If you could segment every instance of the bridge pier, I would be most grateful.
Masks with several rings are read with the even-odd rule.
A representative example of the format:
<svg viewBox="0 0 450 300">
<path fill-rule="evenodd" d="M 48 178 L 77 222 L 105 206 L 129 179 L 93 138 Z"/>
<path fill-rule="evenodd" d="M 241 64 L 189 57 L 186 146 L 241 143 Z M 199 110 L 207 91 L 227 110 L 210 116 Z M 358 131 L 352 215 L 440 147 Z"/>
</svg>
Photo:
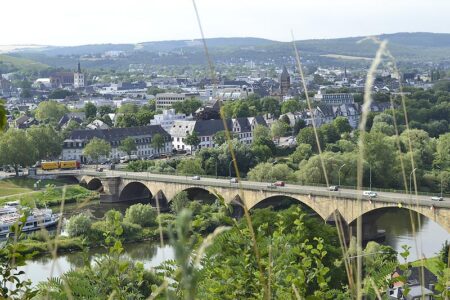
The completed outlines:
<svg viewBox="0 0 450 300">
<path fill-rule="evenodd" d="M 120 190 L 120 185 L 122 180 L 121 177 L 108 177 L 106 178 L 101 180 L 101 181 L 103 185 L 103 193 L 100 194 L 100 202 L 103 203 L 110 203 L 119 202 Z"/>
</svg>

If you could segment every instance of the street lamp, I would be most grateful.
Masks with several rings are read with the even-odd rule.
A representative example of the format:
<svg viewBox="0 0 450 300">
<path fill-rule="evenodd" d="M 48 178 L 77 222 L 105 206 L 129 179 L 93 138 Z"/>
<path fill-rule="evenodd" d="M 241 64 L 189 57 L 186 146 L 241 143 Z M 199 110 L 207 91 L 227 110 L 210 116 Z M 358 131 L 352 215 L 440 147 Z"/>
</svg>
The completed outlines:
<svg viewBox="0 0 450 300">
<path fill-rule="evenodd" d="M 442 170 L 440 166 L 436 165 L 436 168 L 439 169 L 440 173 L 440 196 L 442 199 L 443 195 L 443 177 Z"/>
<path fill-rule="evenodd" d="M 369 166 L 369 178 L 370 184 L 369 191 L 372 191 L 372 169 L 370 163 Z"/>
<path fill-rule="evenodd" d="M 340 188 L 341 183 L 340 178 L 340 173 L 341 169 L 347 164 L 343 164 L 343 166 L 342 164 L 338 170 L 338 185 Z"/>
<path fill-rule="evenodd" d="M 409 190 L 412 197 L 412 174 L 418 169 L 416 168 L 415 168 L 411 171 L 410 176 L 410 185 L 409 189 L 410 188 Z"/>
<path fill-rule="evenodd" d="M 233 161 L 234 161 L 236 160 L 232 159 L 229 164 L 229 176 L 231 179 L 231 165 Z"/>
</svg>

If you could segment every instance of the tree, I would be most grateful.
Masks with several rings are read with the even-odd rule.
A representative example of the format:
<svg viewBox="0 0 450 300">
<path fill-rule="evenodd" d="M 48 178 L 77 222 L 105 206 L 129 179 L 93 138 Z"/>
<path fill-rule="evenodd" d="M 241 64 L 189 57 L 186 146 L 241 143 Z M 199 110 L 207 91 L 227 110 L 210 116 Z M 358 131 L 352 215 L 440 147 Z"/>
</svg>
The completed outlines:
<svg viewBox="0 0 450 300">
<path fill-rule="evenodd" d="M 272 137 L 277 139 L 279 142 L 280 137 L 284 136 L 288 130 L 289 128 L 289 126 L 285 123 L 283 121 L 277 120 L 271 126 L 271 131 Z"/>
<path fill-rule="evenodd" d="M 166 91 L 163 89 L 161 89 L 155 86 L 150 86 L 152 87 L 147 88 L 147 94 L 149 94 L 155 96 L 160 93 L 164 93 Z"/>
<path fill-rule="evenodd" d="M 64 99 L 67 97 L 72 96 L 77 94 L 74 92 L 69 91 L 62 89 L 56 89 L 52 91 L 48 96 L 49 99 Z"/>
<path fill-rule="evenodd" d="M 0 130 L 1 130 L 6 127 L 7 122 L 6 115 L 6 111 L 2 102 L 0 98 Z"/>
<path fill-rule="evenodd" d="M 302 119 L 297 119 L 293 127 L 293 133 L 294 135 L 298 135 L 299 131 L 304 128 L 306 127 L 306 122 Z"/>
<path fill-rule="evenodd" d="M 193 131 L 191 135 L 191 133 L 188 133 L 185 139 L 185 144 L 190 145 L 191 147 L 191 154 L 194 147 L 194 150 L 200 143 L 200 139 L 197 132 Z"/>
<path fill-rule="evenodd" d="M 177 173 L 183 175 L 202 175 L 205 173 L 202 167 L 202 163 L 199 159 L 195 158 L 191 158 L 189 159 L 185 159 L 181 160 L 177 167 Z"/>
<path fill-rule="evenodd" d="M 85 147 L 83 151 L 84 155 L 88 156 L 98 164 L 100 157 L 105 156 L 109 156 L 109 155 L 111 151 L 111 144 L 106 141 L 105 140 L 94 137 Z"/>
<path fill-rule="evenodd" d="M 53 127 L 49 125 L 37 127 L 35 126 L 27 130 L 27 134 L 28 134 L 37 151 L 36 158 L 39 160 L 47 159 L 51 159 L 57 157 L 61 154 L 62 148 L 62 140 L 59 134 L 55 131 Z"/>
<path fill-rule="evenodd" d="M 84 108 L 85 114 L 86 119 L 95 118 L 97 114 L 97 108 L 94 103 L 89 102 L 87 103 L 86 103 Z"/>
<path fill-rule="evenodd" d="M 284 101 L 281 106 L 281 113 L 284 114 L 291 112 L 292 113 L 296 112 L 300 109 L 300 105 L 298 101 L 294 99 L 291 99 Z"/>
<path fill-rule="evenodd" d="M 110 113 L 113 113 L 114 111 L 111 106 L 105 105 L 103 106 L 101 106 L 97 108 L 97 110 L 98 114 L 102 117 Z"/>
<path fill-rule="evenodd" d="M 123 139 L 120 144 L 119 149 L 120 150 L 126 153 L 128 154 L 126 155 L 131 155 L 133 152 L 137 150 L 137 145 L 136 147 L 135 139 L 131 137 L 126 137 L 128 138 Z"/>
<path fill-rule="evenodd" d="M 262 107 L 263 111 L 270 114 L 275 117 L 278 117 L 280 114 L 280 104 L 278 100 L 274 98 L 270 97 L 266 97 L 261 100 L 262 102 Z"/>
<path fill-rule="evenodd" d="M 177 113 L 183 113 L 187 115 L 191 115 L 191 114 L 195 113 L 196 110 L 202 106 L 202 102 L 194 98 L 190 99 L 187 99 L 183 101 L 179 101 L 172 104 L 172 108 L 174 108 L 175 109 Z"/>
<path fill-rule="evenodd" d="M 352 128 L 349 122 L 348 118 L 340 116 L 333 121 L 333 125 L 334 125 L 338 133 L 341 134 L 352 131 Z"/>
<path fill-rule="evenodd" d="M 318 147 L 316 139 L 316 135 L 315 135 L 313 127 L 307 127 L 303 129 L 302 129 L 297 136 L 297 142 L 298 144 L 302 144 L 302 143 L 311 145 L 312 148 L 315 153 L 319 152 L 318 151 Z M 324 148 L 324 139 L 322 134 L 320 130 L 318 128 L 317 130 L 317 134 L 320 146 Z"/>
<path fill-rule="evenodd" d="M 434 163 L 444 169 L 450 168 L 450 133 L 447 133 L 440 136 L 437 142 L 436 149 L 436 151 Z"/>
<path fill-rule="evenodd" d="M 340 135 L 337 130 L 333 123 L 329 123 L 321 126 L 318 130 L 321 134 L 323 137 L 325 143 L 334 143 L 340 139 Z"/>
<path fill-rule="evenodd" d="M 138 126 L 145 126 L 150 124 L 150 119 L 151 121 L 154 117 L 154 113 L 155 112 L 143 109 L 136 113 L 136 118 Z"/>
<path fill-rule="evenodd" d="M 89 232 L 91 228 L 92 222 L 92 221 L 88 215 L 81 213 L 76 215 L 71 216 L 67 223 L 67 227 L 66 228 L 67 232 L 70 237 L 82 236 L 86 236 Z"/>
<path fill-rule="evenodd" d="M 186 191 L 182 191 L 175 196 L 170 203 L 170 206 L 171 210 L 177 214 L 178 214 L 185 208 L 186 208 L 189 203 L 188 193 Z"/>
<path fill-rule="evenodd" d="M 118 113 L 127 114 L 134 114 L 138 112 L 140 108 L 139 107 L 138 105 L 131 103 L 128 103 L 121 105 L 119 109 L 118 108 Z"/>
<path fill-rule="evenodd" d="M 38 107 L 37 107 L 35 115 L 37 120 L 44 122 L 51 122 L 56 123 L 60 120 L 62 116 L 68 112 L 67 108 L 64 104 L 60 104 L 55 101 L 44 101 L 40 103 L 39 103 Z"/>
<path fill-rule="evenodd" d="M 285 164 L 278 164 L 274 165 L 271 163 L 260 163 L 255 167 L 248 172 L 248 179 L 256 181 L 264 181 L 269 182 L 277 180 L 291 180 L 294 178 L 293 171 L 290 167 Z"/>
<path fill-rule="evenodd" d="M 291 158 L 293 163 L 299 163 L 303 160 L 306 160 L 310 158 L 312 154 L 312 146 L 308 144 L 299 144 L 296 148 L 295 152 L 290 155 L 290 159 Z"/>
<path fill-rule="evenodd" d="M 156 224 L 156 220 L 157 214 L 155 210 L 153 209 L 151 205 L 138 203 L 133 205 L 126 209 L 124 220 L 125 221 L 135 224 L 137 224 L 143 227 L 148 227 Z"/>
<path fill-rule="evenodd" d="M 233 117 L 235 118 L 248 117 L 250 116 L 250 110 L 248 104 L 242 101 L 239 101 L 234 107 L 233 113 Z"/>
<path fill-rule="evenodd" d="M 2 134 L 0 140 L 0 165 L 11 165 L 15 170 L 17 177 L 18 175 L 19 166 L 26 167 L 31 165 L 36 162 L 37 151 L 35 146 L 30 138 L 24 130 L 14 129 L 9 129 L 6 133 Z"/>
<path fill-rule="evenodd" d="M 117 121 L 116 126 L 125 128 L 128 127 L 134 127 L 139 125 L 138 120 L 137 122 L 136 114 L 132 113 L 125 113 L 127 114 L 120 115 L 117 117 Z"/>
<path fill-rule="evenodd" d="M 151 146 L 158 151 L 158 155 L 160 151 L 160 149 L 163 149 L 165 145 L 165 141 L 163 136 L 161 134 L 157 133 L 152 137 L 151 144 Z"/>
</svg>

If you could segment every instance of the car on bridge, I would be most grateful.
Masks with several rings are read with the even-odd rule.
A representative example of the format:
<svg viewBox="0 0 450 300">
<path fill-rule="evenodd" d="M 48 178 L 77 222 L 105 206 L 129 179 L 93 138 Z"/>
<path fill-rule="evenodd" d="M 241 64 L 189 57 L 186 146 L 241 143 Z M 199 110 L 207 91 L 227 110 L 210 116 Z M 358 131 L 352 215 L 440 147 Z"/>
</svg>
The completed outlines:
<svg viewBox="0 0 450 300">
<path fill-rule="evenodd" d="M 442 201 L 445 199 L 441 196 L 433 196 L 432 195 L 431 200 L 436 201 Z"/>
<path fill-rule="evenodd" d="M 329 187 L 329 191 L 338 191 L 339 190 L 339 186 L 337 185 L 333 185 Z"/>
<path fill-rule="evenodd" d="M 238 179 L 236 178 L 231 178 L 230 181 L 230 183 L 238 183 Z"/>
<path fill-rule="evenodd" d="M 193 176 L 192 179 L 193 180 L 200 180 L 200 176 L 196 175 L 197 176 Z"/>
<path fill-rule="evenodd" d="M 269 183 L 267 186 L 267 188 L 274 189 L 278 188 L 277 187 L 274 183 Z"/>
<path fill-rule="evenodd" d="M 377 197 L 377 193 L 372 191 L 364 191 L 363 194 L 365 196 L 369 196 L 367 197 L 373 198 Z"/>
<path fill-rule="evenodd" d="M 285 186 L 285 182 L 283 181 L 276 181 L 274 184 L 275 186 L 280 187 L 284 187 Z"/>
</svg>

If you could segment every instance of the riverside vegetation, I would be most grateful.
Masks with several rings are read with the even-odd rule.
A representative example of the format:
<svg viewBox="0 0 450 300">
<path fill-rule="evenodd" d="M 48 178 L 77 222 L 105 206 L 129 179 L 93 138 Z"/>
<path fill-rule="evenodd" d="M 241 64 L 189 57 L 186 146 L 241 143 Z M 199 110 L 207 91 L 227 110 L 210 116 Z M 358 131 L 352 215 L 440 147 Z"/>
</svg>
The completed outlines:
<svg viewBox="0 0 450 300">
<path fill-rule="evenodd" d="M 32 289 L 30 283 L 17 280 L 20 284 L 9 290 L 5 280 L 1 296 L 13 299 L 147 299 L 243 299 L 349 299 L 352 286 L 348 278 L 343 257 L 351 257 L 355 255 L 356 242 L 352 241 L 346 253 L 342 253 L 336 229 L 307 214 L 295 205 L 279 211 L 274 211 L 270 208 L 253 210 L 250 228 L 245 217 L 237 221 L 231 217 L 233 208 L 224 204 L 220 196 L 211 204 L 188 200 L 187 193 L 181 192 L 171 202 L 171 212 L 158 214 L 150 205 L 139 204 L 130 206 L 123 215 L 115 210 L 109 210 L 101 221 L 94 221 L 85 214 L 73 215 L 67 223 L 68 239 L 76 239 L 88 246 L 98 242 L 109 251 L 92 262 L 86 261 L 85 266 L 67 272 L 58 278 L 51 278 Z M 407 270 L 407 265 L 397 261 L 397 254 L 392 248 L 372 242 L 366 246 L 364 253 L 370 256 L 363 269 L 367 299 L 375 299 L 377 292 L 370 283 L 374 280 L 378 289 L 385 289 L 394 282 L 385 279 L 397 266 Z M 145 269 L 141 263 L 129 260 L 123 254 L 123 243 L 147 238 L 158 239 L 160 232 L 174 249 L 175 258 L 165 262 L 155 269 Z M 21 240 L 26 239 L 19 235 L 19 242 L 7 241 L 1 261 L 1 272 L 14 275 L 16 263 L 24 264 L 31 253 L 20 253 Z M 450 271 L 444 262 L 445 254 L 441 254 L 441 260 L 437 264 L 437 274 L 440 281 L 436 288 L 445 297 L 444 287 Z M 49 241 L 44 233 L 36 233 L 27 238 L 34 239 L 40 236 L 56 249 L 65 238 L 59 237 Z M 14 256 L 23 258 L 12 263 Z M 408 252 L 406 248 L 403 254 L 407 258 Z M 407 281 L 404 277 L 395 280 Z"/>
</svg>

